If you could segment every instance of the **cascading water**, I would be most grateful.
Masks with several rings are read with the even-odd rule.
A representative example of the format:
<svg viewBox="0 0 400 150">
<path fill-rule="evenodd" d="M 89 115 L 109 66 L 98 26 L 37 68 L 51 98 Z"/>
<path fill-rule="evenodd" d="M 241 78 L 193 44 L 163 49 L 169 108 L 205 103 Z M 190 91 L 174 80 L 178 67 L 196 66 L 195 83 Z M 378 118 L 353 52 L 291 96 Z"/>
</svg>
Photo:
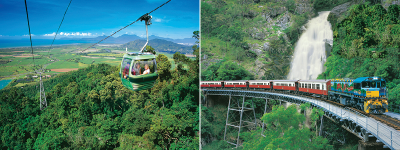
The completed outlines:
<svg viewBox="0 0 400 150">
<path fill-rule="evenodd" d="M 292 61 L 290 71 L 287 79 L 316 79 L 319 74 L 323 72 L 323 66 L 326 61 L 325 44 L 324 40 L 333 40 L 333 34 L 330 23 L 326 20 L 330 12 L 328 11 L 319 12 L 319 16 L 310 20 L 307 24 L 307 28 L 305 32 L 301 36 L 296 45 L 294 53 L 294 58 Z"/>
</svg>

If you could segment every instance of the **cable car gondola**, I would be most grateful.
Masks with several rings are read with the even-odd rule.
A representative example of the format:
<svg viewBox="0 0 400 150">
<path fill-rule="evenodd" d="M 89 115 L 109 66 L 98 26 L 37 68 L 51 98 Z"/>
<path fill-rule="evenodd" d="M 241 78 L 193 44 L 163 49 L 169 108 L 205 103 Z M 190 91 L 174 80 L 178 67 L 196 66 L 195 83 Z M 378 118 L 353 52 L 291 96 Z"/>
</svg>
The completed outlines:
<svg viewBox="0 0 400 150">
<path fill-rule="evenodd" d="M 143 52 L 144 48 L 148 45 L 148 28 L 147 26 L 151 24 L 151 15 L 146 14 L 141 17 L 141 21 L 145 20 L 146 29 L 147 41 L 143 47 L 139 52 L 128 52 L 126 48 L 126 54 L 124 54 L 121 64 L 120 73 L 121 80 L 123 85 L 127 88 L 134 91 L 138 91 L 148 89 L 153 87 L 155 81 L 158 77 L 156 60 L 156 56 L 154 54 L 147 52 Z"/>
</svg>

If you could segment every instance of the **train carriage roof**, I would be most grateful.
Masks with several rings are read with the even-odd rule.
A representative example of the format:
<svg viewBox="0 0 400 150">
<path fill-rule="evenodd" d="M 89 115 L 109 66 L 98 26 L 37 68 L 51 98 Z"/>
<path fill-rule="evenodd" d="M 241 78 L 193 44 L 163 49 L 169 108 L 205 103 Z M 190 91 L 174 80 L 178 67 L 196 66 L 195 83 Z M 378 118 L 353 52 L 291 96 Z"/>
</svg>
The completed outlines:
<svg viewBox="0 0 400 150">
<path fill-rule="evenodd" d="M 380 77 L 360 77 L 356 79 L 355 78 L 354 83 L 361 83 L 363 81 L 384 81 L 386 80 Z"/>
<path fill-rule="evenodd" d="M 199 81 L 202 82 L 224 82 L 222 81 Z"/>
<path fill-rule="evenodd" d="M 272 80 L 272 82 L 297 82 L 299 80 Z"/>
<path fill-rule="evenodd" d="M 249 80 L 249 82 L 272 82 L 274 80 Z"/>
<path fill-rule="evenodd" d="M 249 80 L 236 80 L 234 81 L 223 81 L 226 82 L 247 82 Z"/>
<path fill-rule="evenodd" d="M 299 80 L 299 82 L 311 82 L 322 83 L 326 83 L 330 81 L 331 80 Z"/>
</svg>

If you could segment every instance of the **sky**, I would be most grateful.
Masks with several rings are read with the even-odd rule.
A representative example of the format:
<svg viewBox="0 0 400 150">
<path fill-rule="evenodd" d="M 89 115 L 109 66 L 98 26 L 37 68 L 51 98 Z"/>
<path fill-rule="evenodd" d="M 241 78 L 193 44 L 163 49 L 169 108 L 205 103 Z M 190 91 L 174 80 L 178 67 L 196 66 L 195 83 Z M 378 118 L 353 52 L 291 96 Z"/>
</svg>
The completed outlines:
<svg viewBox="0 0 400 150">
<path fill-rule="evenodd" d="M 67 12 L 65 18 L 57 36 L 57 39 L 65 37 L 70 38 L 91 38 L 103 35 L 109 35 L 134 21 L 144 14 L 154 9 L 168 0 L 120 0 L 116 1 L 94 0 L 72 0 Z M 152 23 L 149 27 L 149 35 L 155 35 L 161 37 L 176 39 L 191 38 L 194 31 L 199 30 L 199 0 L 170 0 L 172 1 L 150 14 L 153 18 Z M 33 39 L 53 39 L 68 5 L 71 0 L 27 0 L 28 11 L 30 27 Z M 26 13 L 24 0 L 2 0 L 0 3 L 0 39 L 18 39 L 29 38 L 29 32 Z M 144 38 L 146 34 L 145 23 L 140 21 L 116 33 L 113 37 L 117 37 L 124 34 L 143 36 Z"/>
</svg>

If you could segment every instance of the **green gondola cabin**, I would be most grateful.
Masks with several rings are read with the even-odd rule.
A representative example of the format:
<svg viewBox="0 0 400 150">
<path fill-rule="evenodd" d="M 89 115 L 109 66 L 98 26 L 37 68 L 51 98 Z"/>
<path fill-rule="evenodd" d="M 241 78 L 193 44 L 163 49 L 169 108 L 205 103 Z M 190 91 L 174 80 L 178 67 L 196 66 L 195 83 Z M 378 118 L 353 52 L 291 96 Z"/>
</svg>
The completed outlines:
<svg viewBox="0 0 400 150">
<path fill-rule="evenodd" d="M 156 79 L 158 78 L 156 59 L 155 55 L 151 53 L 129 52 L 131 53 L 128 53 L 123 56 L 123 60 L 121 64 L 120 75 L 122 83 L 125 87 L 131 90 L 136 91 L 152 88 Z"/>
</svg>

